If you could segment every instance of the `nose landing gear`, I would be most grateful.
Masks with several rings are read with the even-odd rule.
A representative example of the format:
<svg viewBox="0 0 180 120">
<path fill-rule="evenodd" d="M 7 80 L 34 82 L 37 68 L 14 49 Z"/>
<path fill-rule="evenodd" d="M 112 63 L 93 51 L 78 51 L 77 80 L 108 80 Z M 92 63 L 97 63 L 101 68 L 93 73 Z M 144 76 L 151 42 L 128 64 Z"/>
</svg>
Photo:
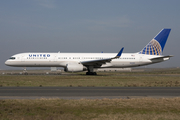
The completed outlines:
<svg viewBox="0 0 180 120">
<path fill-rule="evenodd" d="M 23 69 L 23 74 L 25 75 L 29 75 L 28 74 L 26 67 Z"/>
</svg>

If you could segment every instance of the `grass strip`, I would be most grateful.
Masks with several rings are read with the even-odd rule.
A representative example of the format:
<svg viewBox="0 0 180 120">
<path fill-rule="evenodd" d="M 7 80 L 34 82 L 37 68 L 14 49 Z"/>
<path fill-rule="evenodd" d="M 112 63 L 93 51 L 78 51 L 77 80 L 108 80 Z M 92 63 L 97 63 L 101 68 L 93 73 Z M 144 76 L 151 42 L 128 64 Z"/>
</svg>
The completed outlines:
<svg viewBox="0 0 180 120">
<path fill-rule="evenodd" d="M 29 76 L 31 75 L 25 76 L 27 75 L 15 76 L 11 75 L 7 76 L 0 76 L 0 85 L 1 87 L 8 86 L 43 86 L 52 86 L 77 87 L 86 87 L 90 86 L 99 87 L 107 86 L 110 87 L 114 86 L 119 87 L 165 87 L 179 87 L 180 85 L 180 76 L 170 76 L 172 75 L 167 76 L 155 75 L 151 76 L 147 75 L 125 75 L 111 76 L 113 75 L 91 76 L 80 75 L 76 74 L 78 75 L 68 76 L 59 76 L 55 75 L 51 76 Z"/>
<path fill-rule="evenodd" d="M 150 119 L 157 120 L 161 119 L 163 120 L 176 119 L 180 119 L 180 98 L 163 98 L 159 99 L 147 98 L 137 98 L 135 99 L 98 99 L 94 100 L 86 99 L 74 100 L 52 99 L 48 99 L 26 100 L 0 100 L 0 119 L 11 120 L 11 119 L 16 120 L 40 120 L 38 119 L 49 120 L 63 119 L 70 120 L 68 119 L 75 120 L 102 120 L 117 119 L 139 120 Z"/>
</svg>

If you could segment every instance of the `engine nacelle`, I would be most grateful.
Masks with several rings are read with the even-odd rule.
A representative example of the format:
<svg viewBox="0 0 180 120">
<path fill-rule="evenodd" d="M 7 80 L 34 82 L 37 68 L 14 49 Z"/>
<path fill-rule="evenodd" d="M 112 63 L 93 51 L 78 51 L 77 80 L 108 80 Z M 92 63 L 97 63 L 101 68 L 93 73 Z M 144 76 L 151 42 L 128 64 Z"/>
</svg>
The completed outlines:
<svg viewBox="0 0 180 120">
<path fill-rule="evenodd" d="M 76 63 L 68 63 L 65 68 L 64 71 L 67 72 L 80 72 L 84 71 L 84 68 L 82 64 Z"/>
</svg>

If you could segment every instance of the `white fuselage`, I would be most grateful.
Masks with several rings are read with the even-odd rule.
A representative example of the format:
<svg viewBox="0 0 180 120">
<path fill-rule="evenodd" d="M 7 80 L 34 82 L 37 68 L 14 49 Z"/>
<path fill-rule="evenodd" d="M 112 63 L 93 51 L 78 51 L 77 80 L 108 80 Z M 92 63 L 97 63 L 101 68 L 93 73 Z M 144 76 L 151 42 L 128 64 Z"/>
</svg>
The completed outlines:
<svg viewBox="0 0 180 120">
<path fill-rule="evenodd" d="M 18 54 L 14 55 L 4 63 L 9 66 L 22 67 L 63 67 L 65 68 L 67 64 L 72 63 L 80 63 L 84 61 L 89 61 L 103 59 L 111 58 L 115 56 L 116 56 L 117 53 L 20 53 L 22 54 Z M 165 60 L 169 60 L 167 58 L 155 60 L 149 60 L 153 58 L 161 57 L 162 56 L 140 54 L 136 53 L 122 53 L 121 57 L 119 58 L 114 59 L 111 61 L 101 65 L 100 67 L 94 67 L 97 68 L 118 68 L 133 67 L 151 64 L 164 61 Z"/>
</svg>

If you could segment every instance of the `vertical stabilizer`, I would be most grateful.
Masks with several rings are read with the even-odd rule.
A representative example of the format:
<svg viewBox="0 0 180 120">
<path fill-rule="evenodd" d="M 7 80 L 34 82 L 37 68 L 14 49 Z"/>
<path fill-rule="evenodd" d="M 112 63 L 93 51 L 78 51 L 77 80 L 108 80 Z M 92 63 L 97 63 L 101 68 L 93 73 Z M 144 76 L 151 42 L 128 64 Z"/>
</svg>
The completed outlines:
<svg viewBox="0 0 180 120">
<path fill-rule="evenodd" d="M 155 55 L 162 55 L 163 50 L 166 43 L 168 37 L 171 30 L 172 29 L 162 29 L 148 44 L 138 53 L 140 54 Z"/>
</svg>

